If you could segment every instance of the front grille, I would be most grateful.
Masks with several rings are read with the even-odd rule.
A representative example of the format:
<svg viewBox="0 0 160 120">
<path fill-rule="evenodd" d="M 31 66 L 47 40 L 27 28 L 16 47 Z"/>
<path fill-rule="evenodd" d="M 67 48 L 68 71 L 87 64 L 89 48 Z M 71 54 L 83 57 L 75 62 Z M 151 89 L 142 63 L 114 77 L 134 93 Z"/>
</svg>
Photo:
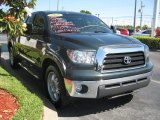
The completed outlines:
<svg viewBox="0 0 160 120">
<path fill-rule="evenodd" d="M 127 68 L 141 66 L 145 64 L 145 57 L 143 52 L 134 52 L 130 53 L 121 53 L 107 54 L 104 59 L 103 64 L 103 70 L 111 70 Z M 129 56 L 131 59 L 131 63 L 129 64 L 125 64 L 124 62 L 124 58 L 125 56 Z"/>
</svg>

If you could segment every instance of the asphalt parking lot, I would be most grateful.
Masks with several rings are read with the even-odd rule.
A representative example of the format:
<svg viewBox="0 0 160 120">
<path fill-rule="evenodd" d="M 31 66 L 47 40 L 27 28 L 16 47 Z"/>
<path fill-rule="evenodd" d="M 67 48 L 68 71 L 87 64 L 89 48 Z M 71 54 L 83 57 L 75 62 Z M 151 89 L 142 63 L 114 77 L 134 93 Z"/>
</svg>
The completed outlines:
<svg viewBox="0 0 160 120">
<path fill-rule="evenodd" d="M 141 89 L 130 95 L 118 98 L 112 99 L 105 99 L 107 98 L 97 100 L 89 99 L 75 99 L 70 105 L 65 108 L 57 110 L 59 118 L 59 120 L 159 120 L 160 118 L 160 62 L 159 64 L 160 58 L 160 52 L 156 51 L 151 51 L 150 54 L 152 60 L 154 65 L 154 68 L 151 82 L 148 87 Z M 21 81 L 28 89 L 29 90 L 34 93 L 45 98 L 45 94 L 44 89 L 41 88 L 41 84 L 34 78 L 21 68 L 18 68 L 20 69 L 14 71 L 10 68 L 8 60 L 8 52 L 6 48 L 6 40 L 4 36 L 0 36 L 0 38 L 4 44 L 3 45 L 3 57 L 1 63 L 4 68 L 14 76 L 18 78 L 22 78 Z M 46 106 L 50 108 L 49 104 L 47 106 L 48 100 L 46 100 Z M 50 118 L 50 120 L 54 120 L 54 118 Z"/>
</svg>

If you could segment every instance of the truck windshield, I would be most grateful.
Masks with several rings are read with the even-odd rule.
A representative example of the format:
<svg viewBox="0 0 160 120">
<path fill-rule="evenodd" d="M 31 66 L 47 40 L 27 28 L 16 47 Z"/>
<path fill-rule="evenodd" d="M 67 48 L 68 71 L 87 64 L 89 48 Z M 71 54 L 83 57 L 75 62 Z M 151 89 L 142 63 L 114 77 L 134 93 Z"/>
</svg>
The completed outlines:
<svg viewBox="0 0 160 120">
<path fill-rule="evenodd" d="M 75 14 L 59 14 L 53 13 L 55 14 L 48 14 L 48 18 L 49 16 L 51 30 L 55 33 L 74 33 L 78 32 L 83 33 L 111 33 L 111 31 L 107 25 L 98 18 L 94 16 L 77 14 L 79 15 Z"/>
</svg>

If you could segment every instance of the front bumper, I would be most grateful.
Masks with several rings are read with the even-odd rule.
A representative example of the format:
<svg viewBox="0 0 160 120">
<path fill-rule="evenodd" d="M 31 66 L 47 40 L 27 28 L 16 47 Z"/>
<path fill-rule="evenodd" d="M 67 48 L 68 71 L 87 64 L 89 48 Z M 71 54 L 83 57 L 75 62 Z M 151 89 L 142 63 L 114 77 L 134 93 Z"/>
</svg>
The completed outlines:
<svg viewBox="0 0 160 120">
<path fill-rule="evenodd" d="M 103 70 L 104 65 L 103 64 L 105 59 L 104 58 L 109 54 L 126 53 L 127 50 L 127 53 L 137 52 L 141 51 L 145 53 L 145 50 L 144 45 L 136 45 L 138 44 L 132 45 L 127 44 L 125 45 L 115 45 L 100 47 L 97 52 L 96 55 L 96 60 L 97 64 L 94 66 L 84 66 L 80 67 L 78 66 L 70 67 L 70 65 L 69 64 L 66 68 L 65 84 L 67 89 L 69 92 L 70 96 L 74 97 L 87 98 L 99 98 L 109 96 L 113 96 L 126 93 L 146 86 L 149 84 L 150 80 L 151 73 L 153 68 L 153 64 L 151 63 L 150 59 L 146 57 L 145 60 L 146 62 L 144 66 L 137 66 L 135 67 L 133 66 L 129 68 L 120 69 L 114 70 L 108 70 L 110 69 Z M 67 80 L 69 81 L 67 84 Z"/>
<path fill-rule="evenodd" d="M 151 61 L 148 61 L 145 67 L 140 68 L 136 69 L 128 70 L 124 71 L 114 72 L 102 74 L 96 71 L 90 70 L 89 71 L 85 70 L 72 70 L 68 71 L 68 73 L 66 77 L 67 78 L 70 80 L 70 85 L 68 85 L 70 89 L 69 90 L 66 88 L 71 97 L 88 98 L 96 98 L 109 97 L 118 95 L 138 89 L 146 86 L 149 84 L 152 71 L 153 67 L 153 63 L 152 65 Z M 87 87 L 87 91 L 86 91 L 82 93 L 77 91 L 77 86 L 82 86 L 82 85 Z M 68 83 L 66 84 L 66 80 L 65 83 L 66 86 Z"/>
<path fill-rule="evenodd" d="M 126 92 L 132 91 L 146 86 L 149 84 L 150 80 L 151 72 L 149 72 L 147 73 L 141 74 L 132 76 L 119 78 L 107 80 L 93 81 L 73 81 L 73 85 L 72 90 L 70 94 L 70 96 L 74 97 L 85 98 L 98 98 L 110 96 L 113 96 L 125 93 Z M 76 86 L 81 86 L 79 85 L 84 85 L 88 87 L 88 91 L 87 92 L 82 94 L 77 92 L 76 90 Z"/>
</svg>

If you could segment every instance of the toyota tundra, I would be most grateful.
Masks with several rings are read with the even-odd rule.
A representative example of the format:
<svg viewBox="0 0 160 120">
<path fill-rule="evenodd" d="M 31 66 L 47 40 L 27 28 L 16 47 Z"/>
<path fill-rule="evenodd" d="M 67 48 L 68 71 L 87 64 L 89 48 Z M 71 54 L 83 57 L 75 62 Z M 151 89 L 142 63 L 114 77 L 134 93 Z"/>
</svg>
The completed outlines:
<svg viewBox="0 0 160 120">
<path fill-rule="evenodd" d="M 71 97 L 84 98 L 100 98 L 120 95 L 131 92 L 137 89 L 147 86 L 150 82 L 150 78 L 153 66 L 149 57 L 149 48 L 138 40 L 131 37 L 113 33 L 111 29 L 101 20 L 95 16 L 74 12 L 46 11 L 32 12 L 32 16 L 28 17 L 25 22 L 27 26 L 27 29 L 23 35 L 17 37 L 13 36 L 10 36 L 8 42 L 8 47 L 11 67 L 15 68 L 20 65 L 35 77 L 43 80 L 46 86 L 46 89 L 52 103 L 56 106 L 60 106 Z"/>
</svg>

